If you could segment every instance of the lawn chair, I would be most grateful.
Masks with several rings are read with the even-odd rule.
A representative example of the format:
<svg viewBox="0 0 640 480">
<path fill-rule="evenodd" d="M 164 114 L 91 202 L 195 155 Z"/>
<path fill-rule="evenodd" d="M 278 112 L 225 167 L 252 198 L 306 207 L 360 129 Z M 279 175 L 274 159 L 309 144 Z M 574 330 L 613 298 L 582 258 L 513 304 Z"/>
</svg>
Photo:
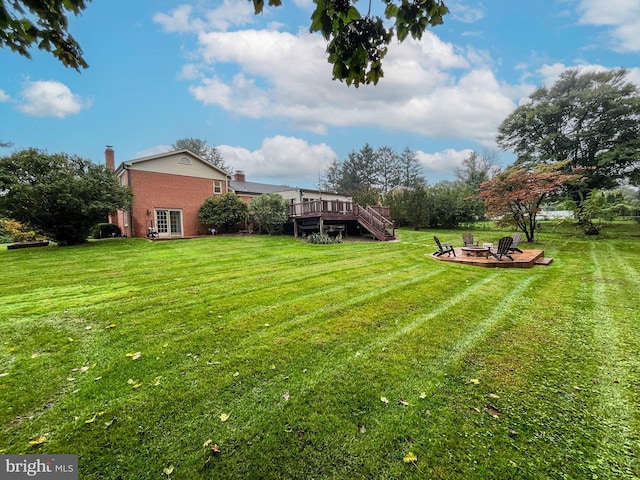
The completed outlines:
<svg viewBox="0 0 640 480">
<path fill-rule="evenodd" d="M 456 256 L 454 248 L 451 244 L 445 243 L 441 243 L 437 236 L 434 236 L 434 240 L 436 244 L 438 247 L 438 251 L 434 252 L 433 256 L 434 255 L 438 257 L 446 253 L 450 257 L 452 253 L 454 257 Z"/>
<path fill-rule="evenodd" d="M 521 241 L 522 237 L 522 233 L 521 232 L 517 232 L 512 235 L 513 242 L 509 249 L 511 252 L 515 252 L 524 253 L 517 246 L 520 241 Z"/>
<path fill-rule="evenodd" d="M 474 242 L 474 238 L 472 233 L 463 233 L 462 236 L 464 246 L 477 245 L 479 245 L 479 242 L 477 241 Z"/>
<path fill-rule="evenodd" d="M 509 254 L 510 248 L 513 242 L 513 237 L 504 237 L 499 240 L 497 249 L 495 253 L 490 249 L 488 254 L 499 260 L 502 260 L 502 257 L 505 256 L 513 261 L 513 257 Z"/>
</svg>

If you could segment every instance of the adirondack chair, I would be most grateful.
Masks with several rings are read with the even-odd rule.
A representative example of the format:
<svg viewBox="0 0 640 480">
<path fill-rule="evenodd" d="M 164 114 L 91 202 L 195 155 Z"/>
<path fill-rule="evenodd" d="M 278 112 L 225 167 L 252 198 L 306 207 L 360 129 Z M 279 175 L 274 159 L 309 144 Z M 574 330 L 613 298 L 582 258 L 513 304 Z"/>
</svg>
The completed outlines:
<svg viewBox="0 0 640 480">
<path fill-rule="evenodd" d="M 511 252 L 515 252 L 524 253 L 517 246 L 520 241 L 521 241 L 522 237 L 522 233 L 521 232 L 517 232 L 512 235 L 513 242 L 509 249 Z"/>
<path fill-rule="evenodd" d="M 497 249 L 494 253 L 490 248 L 489 254 L 499 260 L 502 260 L 502 257 L 506 256 L 508 258 L 513 261 L 513 257 L 509 254 L 510 248 L 513 242 L 513 237 L 504 237 L 499 240 Z"/>
<path fill-rule="evenodd" d="M 462 236 L 464 246 L 475 245 L 479 245 L 479 241 L 474 241 L 474 238 L 472 233 L 463 233 Z"/>
<path fill-rule="evenodd" d="M 439 238 L 436 236 L 434 236 L 434 240 L 438 248 L 438 251 L 434 252 L 433 256 L 434 255 L 438 257 L 446 253 L 450 257 L 452 253 L 454 257 L 456 256 L 454 248 L 451 244 L 445 243 L 440 242 Z"/>
</svg>

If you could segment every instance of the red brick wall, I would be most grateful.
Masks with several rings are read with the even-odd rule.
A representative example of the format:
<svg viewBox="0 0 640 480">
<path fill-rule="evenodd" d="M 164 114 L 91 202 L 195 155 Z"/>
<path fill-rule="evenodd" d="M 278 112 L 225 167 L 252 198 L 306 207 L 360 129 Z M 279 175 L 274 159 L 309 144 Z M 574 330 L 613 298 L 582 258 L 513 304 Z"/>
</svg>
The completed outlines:
<svg viewBox="0 0 640 480">
<path fill-rule="evenodd" d="M 132 211 L 130 222 L 133 227 L 133 236 L 145 238 L 150 221 L 155 226 L 154 208 L 182 209 L 183 237 L 207 234 L 206 228 L 199 223 L 197 217 L 198 209 L 206 199 L 214 195 L 212 179 L 199 178 L 135 170 L 131 169 L 126 173 L 130 175 L 130 183 L 134 196 Z M 222 193 L 227 193 L 226 181 L 222 180 Z"/>
</svg>

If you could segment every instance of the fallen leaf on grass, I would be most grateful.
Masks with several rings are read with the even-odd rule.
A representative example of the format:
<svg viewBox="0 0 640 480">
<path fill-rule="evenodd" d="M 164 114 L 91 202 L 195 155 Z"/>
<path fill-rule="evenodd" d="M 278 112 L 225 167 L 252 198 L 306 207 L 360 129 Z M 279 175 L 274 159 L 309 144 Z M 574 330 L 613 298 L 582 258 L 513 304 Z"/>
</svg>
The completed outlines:
<svg viewBox="0 0 640 480">
<path fill-rule="evenodd" d="M 116 327 L 116 324 L 112 323 L 113 324 L 110 324 L 106 326 L 105 325 L 105 329 L 112 329 Z"/>
<path fill-rule="evenodd" d="M 363 434 L 366 433 L 366 428 L 364 424 L 359 424 L 358 427 L 359 433 Z"/>
<path fill-rule="evenodd" d="M 415 464 L 417 461 L 417 457 L 413 452 L 409 452 L 403 457 L 403 461 L 406 463 L 408 463 Z"/>
<path fill-rule="evenodd" d="M 220 449 L 218 445 L 213 443 L 214 442 L 210 439 L 203 444 L 203 448 L 208 449 L 211 453 L 215 454 L 219 454 L 220 453 Z"/>
<path fill-rule="evenodd" d="M 493 399 L 496 399 L 501 398 L 496 394 L 492 393 L 491 392 L 488 396 Z"/>
<path fill-rule="evenodd" d="M 167 475 L 167 476 L 172 475 L 170 474 L 174 471 L 174 467 L 175 466 L 171 465 L 168 467 L 164 467 L 163 469 L 163 473 Z"/>
<path fill-rule="evenodd" d="M 390 403 L 389 402 L 389 401 L 386 397 L 382 396 L 380 397 L 380 401 L 386 404 Z"/>
<path fill-rule="evenodd" d="M 420 400 L 421 399 L 425 399 L 427 396 L 425 392 L 421 392 L 419 395 Z"/>
<path fill-rule="evenodd" d="M 133 380 L 135 379 L 130 378 L 127 383 L 133 386 L 131 387 L 135 389 L 136 389 L 140 387 L 142 384 L 142 382 L 138 380 Z"/>
<path fill-rule="evenodd" d="M 285 401 L 289 401 L 290 398 L 290 394 L 287 392 L 283 394 L 282 397 Z"/>
<path fill-rule="evenodd" d="M 496 418 L 500 418 L 500 415 L 502 415 L 502 412 L 496 407 L 492 405 L 489 404 L 485 406 L 485 410 L 493 417 Z"/>
<path fill-rule="evenodd" d="M 85 421 L 85 424 L 89 424 L 94 422 L 96 418 L 96 417 L 104 415 L 107 412 L 103 411 L 100 411 L 102 412 L 95 413 L 92 418 L 89 419 Z"/>
<path fill-rule="evenodd" d="M 84 373 L 88 371 L 90 367 L 88 366 L 84 366 L 80 368 L 80 372 L 83 373 Z"/>
<path fill-rule="evenodd" d="M 230 417 L 230 414 L 226 413 L 222 413 L 219 418 L 222 422 L 226 422 Z"/>
<path fill-rule="evenodd" d="M 39 445 L 40 445 L 46 442 L 48 440 L 45 434 L 33 440 L 29 441 L 29 445 L 34 445 L 32 446 Z"/>
<path fill-rule="evenodd" d="M 409 404 L 407 401 L 401 399 L 400 401 L 399 399 L 399 404 L 406 407 L 410 405 Z"/>
<path fill-rule="evenodd" d="M 10 375 L 9 374 L 8 372 L 4 372 L 6 373 L 1 373 L 0 376 L 0 378 Z"/>
<path fill-rule="evenodd" d="M 127 353 L 126 356 L 131 358 L 132 360 L 136 360 L 141 357 L 141 352 L 138 352 L 134 353 Z"/>
<path fill-rule="evenodd" d="M 235 377 L 239 376 L 240 375 L 239 371 L 237 371 L 232 375 Z"/>
<path fill-rule="evenodd" d="M 475 384 L 473 385 L 478 385 L 480 383 L 479 379 L 473 378 L 474 379 L 470 379 L 470 383 Z"/>
</svg>

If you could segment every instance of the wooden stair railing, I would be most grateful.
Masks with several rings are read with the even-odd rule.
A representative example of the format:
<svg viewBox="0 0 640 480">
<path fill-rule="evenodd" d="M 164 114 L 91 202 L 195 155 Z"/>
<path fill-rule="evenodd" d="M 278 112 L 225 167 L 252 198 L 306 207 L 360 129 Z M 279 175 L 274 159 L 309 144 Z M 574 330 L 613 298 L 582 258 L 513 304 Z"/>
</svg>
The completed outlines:
<svg viewBox="0 0 640 480">
<path fill-rule="evenodd" d="M 357 206 L 357 214 L 358 222 L 372 234 L 376 238 L 382 241 L 386 241 L 395 239 L 395 228 L 393 222 L 379 214 L 376 210 L 370 207 L 364 208 Z M 393 230 L 390 233 L 387 228 L 388 226 Z"/>
</svg>

